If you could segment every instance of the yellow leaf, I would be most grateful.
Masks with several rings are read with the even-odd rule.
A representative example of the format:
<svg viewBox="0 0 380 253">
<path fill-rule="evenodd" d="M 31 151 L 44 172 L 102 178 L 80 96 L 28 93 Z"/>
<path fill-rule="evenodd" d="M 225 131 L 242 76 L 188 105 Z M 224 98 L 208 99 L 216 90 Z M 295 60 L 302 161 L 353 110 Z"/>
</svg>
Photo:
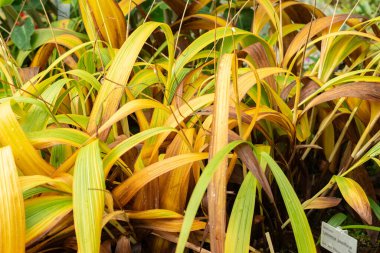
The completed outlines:
<svg viewBox="0 0 380 253">
<path fill-rule="evenodd" d="M 0 213 L 0 252 L 5 253 L 12 253 L 14 252 L 21 253 L 25 252 L 25 222 L 24 203 L 21 189 L 18 180 L 17 170 L 12 153 L 11 148 L 8 146 L 0 149 L 0 206 L 1 204 Z"/>
<path fill-rule="evenodd" d="M 183 166 L 164 175 L 160 179 L 160 207 L 166 209 L 172 210 L 181 213 L 184 211 L 186 203 L 188 192 L 189 183 L 190 175 L 192 164 L 188 164 Z M 183 129 L 182 131 L 186 138 L 190 143 L 185 142 L 183 137 L 180 135 L 176 135 L 174 139 L 168 148 L 166 153 L 166 157 L 171 157 L 180 154 L 190 153 L 194 138 L 195 130 L 193 127 L 188 129 Z"/>
<path fill-rule="evenodd" d="M 170 171 L 186 164 L 202 160 L 207 158 L 208 154 L 206 153 L 192 153 L 188 154 L 184 154 L 172 157 L 166 159 L 150 165 L 139 171 L 125 181 L 113 190 L 113 193 L 116 199 L 118 199 L 121 205 L 123 206 L 128 203 L 137 192 L 145 185 L 151 181 L 166 173 Z"/>
<path fill-rule="evenodd" d="M 103 226 L 109 222 L 110 220 L 114 220 L 114 219 L 128 222 L 131 219 L 143 220 L 160 219 L 178 219 L 183 218 L 183 216 L 175 212 L 170 210 L 160 209 L 149 209 L 151 210 L 135 211 L 118 211 L 112 212 L 108 214 L 103 217 Z"/>
<path fill-rule="evenodd" d="M 139 5 L 145 1 L 146 0 L 123 0 L 118 3 L 120 8 L 122 11 L 124 16 L 131 12 L 137 5 Z"/>
<path fill-rule="evenodd" d="M 226 108 L 229 108 L 231 76 L 232 63 L 234 58 L 234 54 L 227 54 L 222 56 L 218 68 L 216 80 L 215 95 L 214 110 L 212 126 L 209 158 L 210 160 L 224 147 L 228 144 L 228 123 L 229 113 Z M 208 203 L 209 217 L 210 233 L 211 251 L 216 252 L 224 252 L 224 242 L 226 226 L 226 173 L 228 162 L 226 156 L 219 165 L 212 179 L 208 188 Z"/>
<path fill-rule="evenodd" d="M 173 65 L 174 57 L 173 53 L 174 49 L 174 38 L 168 25 L 154 22 L 149 22 L 142 25 L 130 35 L 118 52 L 109 69 L 94 104 L 87 129 L 92 134 L 96 132 L 99 119 L 103 125 L 116 111 L 120 103 L 122 96 L 127 92 L 128 97 L 132 100 L 134 99 L 129 90 L 124 88 L 129 78 L 136 60 L 146 40 L 156 28 L 160 26 L 163 30 L 166 36 L 168 42 L 169 60 L 169 65 Z M 103 140 L 108 136 L 108 130 L 100 135 L 100 139 Z M 145 118 L 141 111 L 136 113 L 138 118 L 139 117 Z M 169 70 L 168 79 L 169 81 L 171 73 Z"/>
<path fill-rule="evenodd" d="M 72 192 L 71 188 L 67 183 L 63 181 L 63 179 L 56 178 L 52 178 L 40 175 L 35 175 L 31 176 L 23 176 L 19 178 L 20 186 L 23 192 L 35 187 L 46 184 L 55 189 L 65 192 L 70 193 Z"/>
<path fill-rule="evenodd" d="M 44 160 L 42 158 L 34 148 L 28 140 L 25 134 L 19 124 L 14 113 L 13 112 L 9 103 L 8 102 L 0 105 L 0 111 L 1 115 L 0 120 L 0 145 L 4 146 L 8 145 L 11 146 L 13 154 L 15 158 L 15 162 L 17 166 L 24 175 L 50 175 L 54 172 L 54 168 Z"/>
<path fill-rule="evenodd" d="M 300 119 L 299 122 L 296 127 L 296 133 L 297 139 L 301 142 L 305 141 L 311 134 L 310 127 L 310 123 L 307 114 L 303 114 Z"/>
<path fill-rule="evenodd" d="M 126 22 L 123 13 L 120 8 L 118 4 L 114 1 L 84 0 L 79 0 L 79 4 L 82 16 L 83 22 L 90 39 L 94 41 L 97 40 L 107 41 L 113 48 L 120 48 L 124 42 L 126 38 Z"/>
<path fill-rule="evenodd" d="M 342 195 L 348 204 L 358 213 L 361 218 L 369 224 L 372 224 L 372 216 L 370 204 L 366 194 L 362 188 L 357 182 L 352 179 L 340 176 L 335 176 L 335 179 Z"/>
</svg>

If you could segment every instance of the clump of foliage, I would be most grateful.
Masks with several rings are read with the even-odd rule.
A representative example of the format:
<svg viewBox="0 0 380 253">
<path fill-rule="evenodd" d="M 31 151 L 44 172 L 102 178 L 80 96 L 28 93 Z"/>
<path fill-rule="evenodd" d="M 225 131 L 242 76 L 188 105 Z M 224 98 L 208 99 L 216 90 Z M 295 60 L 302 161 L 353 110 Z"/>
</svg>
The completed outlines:
<svg viewBox="0 0 380 253">
<path fill-rule="evenodd" d="M 271 250 L 289 252 L 317 252 L 321 221 L 349 229 L 352 235 L 361 239 L 359 246 L 376 249 L 379 228 L 380 82 L 380 18 L 351 14 L 326 15 L 314 5 L 296 1 L 187 1 L 181 0 L 151 1 L 137 0 L 107 1 L 83 0 L 71 1 L 71 17 L 57 20 L 58 11 L 52 1 L 2 1 L 0 61 L 0 228 L 0 252 L 255 252 Z M 27 5 L 35 3 L 40 7 L 25 11 Z"/>
</svg>

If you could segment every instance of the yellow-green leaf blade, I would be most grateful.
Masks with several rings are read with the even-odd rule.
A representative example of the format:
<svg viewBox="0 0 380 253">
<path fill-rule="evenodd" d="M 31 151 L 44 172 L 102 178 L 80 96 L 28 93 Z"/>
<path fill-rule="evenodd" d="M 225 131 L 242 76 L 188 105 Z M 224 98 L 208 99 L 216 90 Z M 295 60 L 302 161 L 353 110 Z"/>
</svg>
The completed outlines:
<svg viewBox="0 0 380 253">
<path fill-rule="evenodd" d="M 254 212 L 257 180 L 252 173 L 248 173 L 245 178 L 240 188 L 234 204 L 230 218 L 226 235 L 225 248 L 225 252 L 245 253 L 249 251 L 250 239 L 253 216 Z"/>
<path fill-rule="evenodd" d="M 263 152 L 261 154 L 262 158 L 266 160 L 275 178 L 280 190 L 283 199 L 290 219 L 298 251 L 298 252 L 303 253 L 309 253 L 316 252 L 316 248 L 309 224 L 303 208 L 293 188 L 289 182 L 285 175 L 281 169 L 269 154 Z"/>
<path fill-rule="evenodd" d="M 175 253 L 180 253 L 184 251 L 186 243 L 190 233 L 192 225 L 200 204 L 208 185 L 211 180 L 214 173 L 217 169 L 220 163 L 230 151 L 240 144 L 245 143 L 242 141 L 233 141 L 221 149 L 208 164 L 205 168 L 194 189 L 188 204 L 182 226 L 181 231 Z"/>
<path fill-rule="evenodd" d="M 99 252 L 101 239 L 102 217 L 104 209 L 104 196 L 105 186 L 103 169 L 98 140 L 97 140 L 84 147 L 80 150 L 75 164 L 74 171 L 73 196 L 73 205 L 75 229 L 78 245 L 78 252 Z"/>
<path fill-rule="evenodd" d="M 125 153 L 133 147 L 139 143 L 140 143 L 153 136 L 166 132 L 170 133 L 171 132 L 176 130 L 174 128 L 166 127 L 158 127 L 156 128 L 148 129 L 137 134 L 131 137 L 120 143 L 115 147 L 104 157 L 103 161 L 104 171 L 106 176 L 114 163 L 119 159 L 121 155 Z"/>
<path fill-rule="evenodd" d="M 42 197 L 34 198 L 27 200 L 25 203 L 26 229 L 26 241 L 27 245 L 32 243 L 39 239 L 42 236 L 50 231 L 57 224 L 65 218 L 67 214 L 71 212 L 72 208 L 72 200 L 71 196 L 46 196 Z"/>
</svg>

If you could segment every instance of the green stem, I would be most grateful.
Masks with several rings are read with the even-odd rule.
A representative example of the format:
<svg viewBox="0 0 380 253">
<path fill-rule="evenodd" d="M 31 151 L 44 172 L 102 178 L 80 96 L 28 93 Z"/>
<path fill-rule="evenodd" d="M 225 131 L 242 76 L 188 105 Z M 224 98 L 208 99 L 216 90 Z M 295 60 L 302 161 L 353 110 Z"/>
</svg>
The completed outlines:
<svg viewBox="0 0 380 253">
<path fill-rule="evenodd" d="M 380 233 L 380 227 L 365 225 L 348 225 L 346 226 L 342 226 L 341 229 L 363 229 L 375 231 L 379 231 Z"/>
</svg>

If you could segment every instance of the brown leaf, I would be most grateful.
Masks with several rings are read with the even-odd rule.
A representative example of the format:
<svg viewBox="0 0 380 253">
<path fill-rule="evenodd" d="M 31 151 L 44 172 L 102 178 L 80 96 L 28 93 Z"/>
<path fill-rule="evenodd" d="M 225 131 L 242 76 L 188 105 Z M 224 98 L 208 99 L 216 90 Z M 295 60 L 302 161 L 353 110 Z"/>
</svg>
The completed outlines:
<svg viewBox="0 0 380 253">
<path fill-rule="evenodd" d="M 117 244 L 115 249 L 115 253 L 132 253 L 131 244 L 130 246 L 130 241 L 126 236 L 122 236 L 118 239 Z"/>
<path fill-rule="evenodd" d="M 347 19 L 347 14 L 341 14 L 343 15 L 338 15 L 320 18 L 313 21 L 304 26 L 304 28 L 296 35 L 285 54 L 283 62 L 283 66 L 288 66 L 288 65 L 292 58 L 298 51 L 302 49 L 307 42 L 309 38 L 312 38 L 324 30 L 329 28 L 333 24 L 338 24 L 343 22 Z"/>
<path fill-rule="evenodd" d="M 235 58 L 233 54 L 224 54 L 221 59 L 218 68 L 218 74 L 216 78 L 215 90 L 214 113 L 212 117 L 212 127 L 209 151 L 209 160 L 211 160 L 222 148 L 228 144 L 228 120 L 229 112 L 225 109 L 229 107 L 230 95 L 231 91 L 230 89 L 231 71 L 232 63 Z M 224 252 L 224 242 L 226 226 L 226 183 L 228 163 L 227 156 L 220 163 L 211 180 L 207 191 L 209 204 L 208 202 L 210 234 L 210 239 L 211 251 L 218 253 Z"/>
<path fill-rule="evenodd" d="M 39 67 L 25 67 L 23 68 L 18 68 L 18 71 L 21 78 L 24 83 L 25 83 L 35 76 L 36 75 L 37 75 L 39 71 Z"/>
<path fill-rule="evenodd" d="M 336 99 L 343 97 L 352 97 L 359 98 L 365 100 L 380 101 L 380 86 L 378 83 L 366 82 L 358 82 L 354 83 L 350 83 L 342 85 L 326 91 L 321 94 L 315 98 L 308 104 L 304 110 L 304 112 L 310 109 L 319 104 Z"/>
<path fill-rule="evenodd" d="M 301 88 L 300 101 L 304 100 L 306 98 L 312 94 L 320 88 L 320 86 L 314 81 L 308 77 L 303 77 L 301 80 L 304 86 Z M 294 87 L 296 83 L 294 82 L 292 82 L 292 83 L 288 85 L 282 90 L 281 95 L 281 97 L 284 101 L 287 97 L 288 99 L 289 94 Z M 288 102 L 288 106 L 293 109 L 295 98 L 296 97 L 292 97 L 290 101 Z"/>
<path fill-rule="evenodd" d="M 181 32 L 189 30 L 196 30 L 200 29 L 205 30 L 211 30 L 216 28 L 217 27 L 224 27 L 228 26 L 227 22 L 223 19 L 219 17 L 215 18 L 214 16 L 206 14 L 196 14 L 194 15 L 188 16 L 175 22 L 171 27 L 173 31 L 174 32 L 178 31 L 179 28 L 181 28 Z"/>
<path fill-rule="evenodd" d="M 164 0 L 165 3 L 180 17 L 181 17 L 185 8 L 185 2 L 182 0 Z"/>
<path fill-rule="evenodd" d="M 259 163 L 255 156 L 254 157 L 253 152 L 251 148 L 248 144 L 244 144 L 240 145 L 235 149 L 239 156 L 243 162 L 247 167 L 249 170 L 256 178 L 261 185 L 268 196 L 272 203 L 274 203 L 274 198 L 268 181 L 263 171 L 260 167 Z M 232 131 L 229 131 L 229 141 L 233 141 L 242 139 L 237 135 L 237 134 Z"/>
<path fill-rule="evenodd" d="M 112 243 L 108 240 L 104 242 L 101 245 L 100 249 L 100 253 L 112 253 L 111 244 Z"/>
<path fill-rule="evenodd" d="M 273 55 L 266 51 L 264 47 L 261 43 L 257 42 L 243 49 L 242 51 L 246 52 L 253 60 L 253 62 L 257 64 L 256 68 L 261 68 L 275 66 L 275 60 L 273 59 Z M 265 79 L 272 88 L 272 89 L 277 90 L 277 86 L 275 80 L 273 76 L 270 76 L 265 78 Z"/>
<path fill-rule="evenodd" d="M 183 223 L 183 219 L 160 219 L 152 220 L 154 219 L 150 220 L 141 220 L 133 222 L 133 226 L 136 228 L 150 229 L 159 231 L 170 232 L 180 232 Z M 201 230 L 205 229 L 206 223 L 202 221 L 196 220 L 195 219 L 191 227 L 191 231 L 194 231 Z"/>
</svg>

